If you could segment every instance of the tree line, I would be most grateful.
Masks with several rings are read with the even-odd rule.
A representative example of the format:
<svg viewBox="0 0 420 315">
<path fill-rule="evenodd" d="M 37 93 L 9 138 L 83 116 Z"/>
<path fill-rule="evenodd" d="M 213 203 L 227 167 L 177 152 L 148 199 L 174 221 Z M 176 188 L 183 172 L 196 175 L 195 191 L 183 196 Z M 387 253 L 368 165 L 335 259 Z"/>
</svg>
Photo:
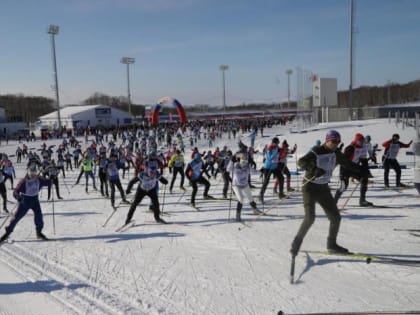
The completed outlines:
<svg viewBox="0 0 420 315">
<path fill-rule="evenodd" d="M 363 86 L 353 89 L 353 107 L 376 106 L 391 104 L 400 104 L 420 101 L 420 80 L 416 80 L 405 84 L 392 83 L 384 86 Z M 28 124 L 35 122 L 39 116 L 47 114 L 56 110 L 54 99 L 41 96 L 26 96 L 22 94 L 7 94 L 5 95 L 0 95 L 0 104 L 5 110 L 6 120 L 10 122 L 15 122 L 22 121 Z M 110 96 L 100 92 L 95 92 L 85 100 L 81 102 L 81 105 L 89 105 L 102 104 L 126 111 L 129 111 L 129 105 L 128 98 L 123 96 Z M 271 102 L 258 104 L 252 103 L 226 107 L 227 111 L 234 110 L 239 110 L 284 109 L 288 108 L 288 104 L 284 102 L 280 103 Z M 186 106 L 187 111 L 205 112 L 218 111 L 221 109 L 202 104 Z M 338 107 L 348 108 L 348 101 L 349 91 L 338 91 Z M 148 105 L 131 103 L 131 113 L 136 116 L 145 116 L 145 109 Z M 290 108 L 296 108 L 296 102 L 290 102 Z M 162 110 L 167 113 L 174 110 L 166 107 Z"/>
</svg>

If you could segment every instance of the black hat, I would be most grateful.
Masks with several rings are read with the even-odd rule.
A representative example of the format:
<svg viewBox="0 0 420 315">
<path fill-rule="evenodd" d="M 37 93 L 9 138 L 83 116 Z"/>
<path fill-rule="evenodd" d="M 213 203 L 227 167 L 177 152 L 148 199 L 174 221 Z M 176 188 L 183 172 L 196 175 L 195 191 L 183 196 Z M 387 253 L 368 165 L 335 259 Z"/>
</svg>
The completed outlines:
<svg viewBox="0 0 420 315">
<path fill-rule="evenodd" d="M 275 137 L 272 139 L 272 143 L 279 144 L 279 139 L 276 137 Z"/>
</svg>

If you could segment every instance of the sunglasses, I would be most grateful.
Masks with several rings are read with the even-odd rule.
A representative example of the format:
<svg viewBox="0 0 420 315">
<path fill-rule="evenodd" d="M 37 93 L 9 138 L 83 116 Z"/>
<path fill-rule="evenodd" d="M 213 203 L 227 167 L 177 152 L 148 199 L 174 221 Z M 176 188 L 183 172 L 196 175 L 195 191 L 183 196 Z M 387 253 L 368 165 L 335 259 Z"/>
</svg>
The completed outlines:
<svg viewBox="0 0 420 315">
<path fill-rule="evenodd" d="M 342 142 L 339 140 L 332 140 L 330 141 L 334 144 L 339 144 Z"/>
</svg>

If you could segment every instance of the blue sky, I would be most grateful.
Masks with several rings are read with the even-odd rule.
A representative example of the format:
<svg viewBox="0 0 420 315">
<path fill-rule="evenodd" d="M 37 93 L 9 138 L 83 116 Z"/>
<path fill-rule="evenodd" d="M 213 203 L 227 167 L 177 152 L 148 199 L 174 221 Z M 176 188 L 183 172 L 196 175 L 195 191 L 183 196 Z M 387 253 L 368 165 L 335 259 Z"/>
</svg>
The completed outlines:
<svg viewBox="0 0 420 315">
<path fill-rule="evenodd" d="M 50 38 L 46 31 L 49 24 L 57 24 L 61 31 L 56 37 L 57 66 L 61 104 L 78 104 L 96 91 L 114 96 L 127 95 L 126 67 L 120 63 L 121 56 L 135 57 L 136 63 L 130 66 L 132 103 L 153 104 L 161 97 L 173 96 L 186 105 L 199 104 L 222 105 L 222 75 L 218 65 L 225 64 L 230 66 L 226 73 L 226 102 L 228 106 L 244 102 L 272 102 L 287 99 L 287 69 L 294 69 L 291 79 L 291 97 L 296 99 L 296 67 L 307 69 L 323 77 L 337 77 L 339 89 L 348 89 L 349 31 L 349 0 L 89 0 L 0 0 L 0 94 L 18 93 L 56 97 L 51 87 L 54 83 Z M 403 83 L 420 78 L 420 0 L 356 0 L 355 71 L 355 85 L 383 85 L 390 81 Z"/>
</svg>

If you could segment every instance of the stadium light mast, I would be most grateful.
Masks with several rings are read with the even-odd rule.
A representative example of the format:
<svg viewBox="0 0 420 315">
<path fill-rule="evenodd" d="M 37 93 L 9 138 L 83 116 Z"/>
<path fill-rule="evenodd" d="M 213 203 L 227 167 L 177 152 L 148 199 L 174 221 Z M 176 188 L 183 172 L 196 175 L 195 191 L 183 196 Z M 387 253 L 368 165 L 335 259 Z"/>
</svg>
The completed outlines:
<svg viewBox="0 0 420 315">
<path fill-rule="evenodd" d="M 226 97 L 225 80 L 225 71 L 228 70 L 229 66 L 227 65 L 220 65 L 219 68 L 222 72 L 222 76 L 223 94 L 223 108 L 225 112 L 226 110 Z"/>
<path fill-rule="evenodd" d="M 354 23 L 354 1 L 350 0 L 350 30 L 349 55 L 349 94 L 348 98 L 349 112 L 349 120 L 352 120 L 353 112 L 352 114 L 353 108 L 353 51 L 353 45 Z"/>
<path fill-rule="evenodd" d="M 130 64 L 134 64 L 135 62 L 135 58 L 126 57 L 122 57 L 121 59 L 121 63 L 124 64 L 126 64 L 127 74 L 127 80 L 128 98 L 128 103 L 129 111 L 130 115 L 132 115 L 131 106 L 131 102 L 130 85 L 129 66 Z"/>
<path fill-rule="evenodd" d="M 59 131 L 62 127 L 61 122 L 60 108 L 59 93 L 58 81 L 57 66 L 56 58 L 55 41 L 55 37 L 59 32 L 59 26 L 55 25 L 49 25 L 47 33 L 51 35 L 52 54 L 53 62 L 54 74 L 55 84 L 56 104 L 57 108 L 58 126 Z"/>
<path fill-rule="evenodd" d="M 288 80 L 287 83 L 288 81 L 288 88 L 287 92 L 288 100 L 288 107 L 290 110 L 290 76 L 293 72 L 293 70 L 289 69 L 287 70 L 286 71 L 286 72 Z"/>
</svg>

